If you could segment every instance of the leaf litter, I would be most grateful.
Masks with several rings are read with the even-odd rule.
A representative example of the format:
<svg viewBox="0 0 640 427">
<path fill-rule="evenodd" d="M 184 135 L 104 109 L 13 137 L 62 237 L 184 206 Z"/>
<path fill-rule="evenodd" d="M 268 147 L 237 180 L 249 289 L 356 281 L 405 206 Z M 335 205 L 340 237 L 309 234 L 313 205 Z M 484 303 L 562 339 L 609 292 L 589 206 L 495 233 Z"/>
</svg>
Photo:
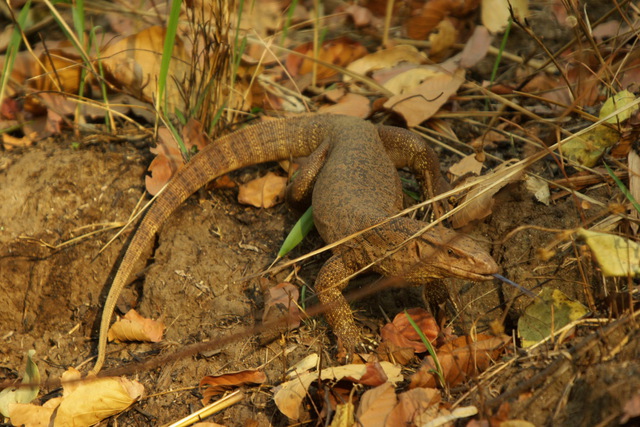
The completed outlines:
<svg viewBox="0 0 640 427">
<path fill-rule="evenodd" d="M 409 126 L 417 126 L 430 119 L 426 126 L 436 129 L 435 120 L 446 122 L 450 131 L 446 136 L 455 141 L 470 141 L 482 134 L 483 142 L 487 142 L 487 134 L 472 128 L 483 124 L 469 121 L 467 126 L 449 126 L 447 120 L 456 120 L 456 115 L 472 116 L 484 108 L 474 104 L 465 80 L 471 78 L 468 70 L 478 73 L 474 66 L 487 57 L 491 41 L 490 32 L 498 32 L 507 25 L 506 3 L 496 1 L 466 2 L 461 6 L 449 1 L 438 1 L 414 9 L 410 14 L 413 18 L 400 21 L 401 30 L 422 40 L 428 39 L 428 47 L 391 44 L 378 51 L 358 41 L 329 35 L 319 44 L 320 60 L 345 68 L 364 77 L 359 79 L 325 65 L 314 67 L 312 61 L 293 54 L 282 55 L 273 49 L 270 54 L 284 62 L 287 70 L 295 79 L 290 83 L 278 61 L 269 62 L 270 71 L 257 66 L 253 70 L 277 77 L 253 85 L 239 77 L 238 86 L 228 90 L 244 94 L 234 105 L 241 109 L 248 109 L 248 103 L 261 106 L 272 105 L 309 105 L 313 91 L 304 95 L 288 92 L 293 87 L 314 89 L 312 85 L 339 85 L 343 94 L 333 99 L 333 105 L 322 105 L 321 97 L 313 99 L 317 107 L 364 117 L 386 111 L 398 113 Z M 615 67 L 622 56 L 615 45 L 611 45 L 609 61 L 598 64 L 595 56 L 580 56 L 575 47 L 566 49 L 558 58 L 566 67 L 530 75 L 526 66 L 519 67 L 516 74 L 503 76 L 499 84 L 491 87 L 494 92 L 519 96 L 532 94 L 526 112 L 519 111 L 520 119 L 534 117 L 526 114 L 539 114 L 559 120 L 587 116 L 584 109 L 602 104 L 608 99 L 616 106 L 610 111 L 603 106 L 600 111 L 601 119 L 610 116 L 607 123 L 619 129 L 612 133 L 611 128 L 601 124 L 564 144 L 562 149 L 569 149 L 568 157 L 579 160 L 585 166 L 597 166 L 610 145 L 615 151 L 624 139 L 631 140 L 637 126 L 634 112 L 630 108 L 627 117 L 612 113 L 620 107 L 619 99 L 635 99 L 635 94 L 621 95 L 622 91 L 603 96 L 599 86 L 611 67 Z M 73 49 L 62 46 L 58 49 L 49 43 L 48 54 L 25 55 L 26 65 L 20 68 L 23 75 L 13 74 L 14 80 L 20 82 L 28 81 L 28 97 L 3 99 L 0 129 L 17 123 L 24 128 L 24 133 L 2 134 L 6 149 L 32 143 L 52 134 L 65 135 L 74 125 L 77 101 L 71 95 L 77 95 L 80 63 Z M 135 27 L 131 22 L 121 27 L 119 33 L 128 38 L 110 43 L 102 59 L 110 84 L 147 106 L 147 111 L 152 111 L 164 30 L 151 20 L 147 26 Z M 337 404 L 346 421 L 360 416 L 365 419 L 393 421 L 418 424 L 454 413 L 443 400 L 448 398 L 437 390 L 418 388 L 402 393 L 381 376 L 380 364 L 370 361 L 369 370 L 373 378 L 368 384 L 376 387 L 366 391 L 352 402 Z M 626 253 L 632 253 L 635 245 L 632 235 L 606 237 L 585 228 L 580 234 L 588 245 L 579 252 L 561 252 L 567 254 L 566 263 L 559 261 L 554 272 L 551 264 L 542 264 L 522 274 L 512 267 L 533 256 L 523 248 L 535 249 L 546 244 L 536 236 L 525 245 L 504 249 L 499 253 L 513 274 L 521 274 L 515 281 L 526 281 L 529 286 L 541 286 L 534 278 L 550 277 L 555 286 L 566 280 L 573 284 L 576 280 L 565 276 L 567 266 L 578 265 L 587 274 L 598 267 L 606 276 L 620 275 L 627 279 L 635 275 L 634 262 L 625 263 L 628 267 L 612 275 L 612 269 L 621 258 L 618 249 L 625 248 Z M 514 357 L 505 348 L 508 341 L 504 336 L 469 333 L 448 344 L 439 345 L 437 351 L 450 386 L 478 381 L 481 370 L 501 366 L 500 357 Z M 519 184 L 520 175 L 510 175 L 513 179 L 504 182 L 454 215 L 456 227 L 469 226 L 492 214 L 488 222 L 497 234 L 507 232 L 498 224 L 514 214 L 508 210 L 516 201 L 523 204 L 531 194 L 514 190 Z M 284 19 L 282 2 L 257 2 L 262 4 L 242 16 L 243 25 L 254 28 L 261 38 L 279 29 Z M 162 152 L 151 171 L 156 192 L 182 164 L 188 153 L 164 145 L 171 139 L 166 128 L 161 128 L 158 151 Z M 186 104 L 181 92 L 180 80 L 189 73 L 183 64 L 190 59 L 190 39 L 179 38 L 174 51 L 175 58 L 184 60 L 174 62 L 168 100 L 170 110 L 183 109 Z M 382 6 L 371 3 L 370 9 L 361 8 L 333 18 L 340 26 L 357 16 L 357 29 L 379 28 Z M 507 144 L 518 144 L 518 139 L 533 134 L 519 127 L 522 121 L 514 120 L 500 125 L 500 134 L 509 138 L 490 137 L 492 155 L 499 150 L 508 151 Z M 201 149 L 209 135 L 209 123 L 197 127 L 191 124 L 182 127 L 181 137 Z M 337 385 L 348 377 L 323 367 L 332 371 L 328 377 L 313 373 L 311 382 L 322 380 L 326 387 L 349 398 L 352 389 Z M 404 365 L 410 364 L 413 356 L 401 358 L 403 341 L 387 340 L 378 350 L 378 354 L 388 356 Z M 297 297 L 293 289 L 265 302 L 265 307 L 289 311 Z M 610 20 L 607 27 L 598 26 L 592 34 L 605 44 L 623 29 L 623 24 Z M 548 161 L 547 166 L 570 178 L 583 174 L 597 174 L 589 170 L 576 172 L 555 158 Z M 435 366 L 425 360 L 415 377 L 416 383 L 437 385 L 431 371 Z M 302 415 L 301 402 L 319 402 L 302 390 L 283 413 Z M 633 81 L 638 67 L 634 57 L 624 61 L 629 66 L 617 75 L 620 82 Z M 592 203 L 583 203 L 579 205 L 583 219 L 616 214 L 613 205 L 609 211 L 595 213 Z M 476 157 L 495 171 L 484 176 L 487 182 L 500 181 L 498 164 L 486 160 L 483 153 Z M 505 421 L 519 415 L 517 401 L 510 406 L 502 403 L 500 415 Z M 540 137 L 548 146 L 557 141 L 563 129 L 543 130 Z M 301 23 L 313 16 L 303 5 L 292 12 L 292 22 Z M 296 52 L 312 56 L 315 48 L 313 43 L 294 42 L 291 46 Z M 381 84 L 387 90 L 400 97 L 387 99 L 371 94 L 374 83 Z M 470 32 L 465 26 L 473 22 L 473 12 L 481 6 L 483 26 L 474 24 L 475 32 Z M 557 18 L 561 25 L 580 17 L 581 11 L 565 10 L 565 18 Z M 552 199 L 545 198 L 551 209 L 556 208 L 563 196 L 552 186 Z M 570 154 L 572 144 L 583 144 L 578 150 L 597 152 L 586 160 L 586 156 Z M 634 148 L 629 145 L 618 156 L 633 165 Z M 31 121 L 39 119 L 41 113 L 46 113 L 46 127 L 35 128 Z M 242 64 L 237 76 L 246 75 L 255 83 L 250 71 L 252 66 Z M 527 14 L 525 2 L 519 2 L 521 12 L 516 11 L 514 18 L 517 22 Z M 466 44 L 462 55 L 452 60 L 449 51 L 459 49 L 456 44 Z M 358 56 L 371 62 L 360 68 L 350 68 Z M 478 314 L 466 307 L 461 324 Z M 227 229 L 212 227 L 206 231 L 214 230 L 225 242 Z M 273 95 L 279 84 L 290 100 L 282 102 L 283 96 Z M 68 95 L 52 94 L 36 94 L 38 90 L 66 91 Z M 105 118 L 103 113 L 93 115 L 85 108 L 83 114 L 95 120 Z M 519 209 L 522 221 L 535 221 L 524 209 Z M 576 224 L 554 222 L 556 228 L 573 229 Z M 630 418 L 637 415 L 631 406 L 624 408 L 624 416 Z M 526 201 L 532 212 L 544 212 L 531 201 Z M 586 328 L 578 329 L 574 341 L 590 331 Z M 534 399 L 535 395 L 521 392 L 520 400 Z M 480 170 L 478 164 L 455 173 L 463 175 L 470 169 Z M 635 192 L 635 175 L 631 173 L 629 187 Z M 88 79 L 94 93 L 100 93 L 95 81 Z M 473 191 L 457 199 L 459 204 L 471 197 Z M 430 318 L 425 329 L 433 331 L 434 319 Z M 588 254 L 592 254 L 597 263 L 588 264 Z M 406 11 L 398 9 L 393 12 L 400 18 Z M 523 298 L 514 298 L 515 311 Z M 550 6 L 560 16 L 557 2 Z M 127 106 L 120 114 L 130 114 L 131 108 Z M 578 190 L 572 190 L 574 197 L 582 197 Z M 9 105 L 17 99 L 28 102 Z M 265 197 L 258 192 L 261 207 Z M 252 39 L 247 42 L 256 45 L 262 43 Z M 493 13 L 494 8 L 502 10 L 503 14 Z M 586 187 L 585 193 L 599 190 Z M 604 147 L 591 147 L 605 141 Z M 150 124 L 154 119 L 152 115 L 146 118 Z M 37 58 L 45 66 L 39 69 Z M 134 401 L 142 393 L 133 393 Z M 570 209 L 560 211 L 569 216 Z M 517 257 L 513 249 L 522 250 Z M 221 300 L 217 308 L 226 307 Z M 541 141 L 527 140 L 530 145 Z M 527 78 L 529 84 L 519 87 Z M 612 199 L 611 194 L 606 194 L 605 200 Z M 596 292 L 585 287 L 585 293 Z M 310 344 L 303 338 L 298 343 Z M 543 361 L 544 356 L 532 353 Z M 127 51 L 125 45 L 135 47 Z M 629 167 L 634 174 L 637 168 Z M 627 203 L 616 199 L 617 204 Z M 414 336 L 412 346 L 417 345 Z M 472 33 L 478 37 L 468 37 Z"/>
</svg>

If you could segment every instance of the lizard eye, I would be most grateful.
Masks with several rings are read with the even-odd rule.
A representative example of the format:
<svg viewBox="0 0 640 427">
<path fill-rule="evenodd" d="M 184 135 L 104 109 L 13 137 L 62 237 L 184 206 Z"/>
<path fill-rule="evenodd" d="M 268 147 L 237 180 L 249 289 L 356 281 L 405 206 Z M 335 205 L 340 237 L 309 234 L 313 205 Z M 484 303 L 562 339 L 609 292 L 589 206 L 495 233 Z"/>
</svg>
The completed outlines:
<svg viewBox="0 0 640 427">
<path fill-rule="evenodd" d="M 448 250 L 447 248 L 447 254 L 450 256 L 454 256 L 455 254 L 453 250 L 454 249 L 449 248 Z"/>
</svg>

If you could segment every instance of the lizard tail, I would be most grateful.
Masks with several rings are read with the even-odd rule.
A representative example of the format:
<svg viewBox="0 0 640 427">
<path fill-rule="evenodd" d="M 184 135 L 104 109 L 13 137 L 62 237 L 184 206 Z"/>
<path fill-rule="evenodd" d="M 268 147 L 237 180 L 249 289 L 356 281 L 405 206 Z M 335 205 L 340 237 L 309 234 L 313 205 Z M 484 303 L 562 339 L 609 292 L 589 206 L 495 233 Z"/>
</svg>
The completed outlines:
<svg viewBox="0 0 640 427">
<path fill-rule="evenodd" d="M 151 242 L 159 228 L 175 209 L 191 195 L 210 181 L 228 172 L 247 166 L 270 161 L 275 161 L 309 155 L 324 139 L 326 125 L 324 116 L 317 115 L 279 120 L 266 121 L 243 129 L 220 138 L 207 146 L 191 159 L 189 163 L 178 171 L 152 205 L 140 223 L 129 245 L 111 286 L 103 309 L 99 331 L 98 354 L 92 373 L 97 374 L 103 366 L 106 355 L 107 333 L 117 300 L 138 259 Z"/>
</svg>

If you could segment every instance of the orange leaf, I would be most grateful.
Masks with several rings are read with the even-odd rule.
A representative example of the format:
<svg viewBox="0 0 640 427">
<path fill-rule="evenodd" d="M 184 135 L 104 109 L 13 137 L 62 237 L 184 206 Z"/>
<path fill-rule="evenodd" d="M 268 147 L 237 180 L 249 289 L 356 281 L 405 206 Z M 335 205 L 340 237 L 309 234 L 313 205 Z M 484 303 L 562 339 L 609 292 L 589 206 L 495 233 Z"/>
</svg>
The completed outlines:
<svg viewBox="0 0 640 427">
<path fill-rule="evenodd" d="M 343 37 L 333 40 L 325 41 L 320 48 L 318 52 L 318 59 L 338 66 L 345 67 L 355 60 L 367 54 L 366 49 L 359 43 Z M 290 54 L 287 58 L 286 63 L 286 67 L 290 74 L 295 77 L 310 73 L 313 69 L 313 60 L 298 55 Z M 338 73 L 335 69 L 317 65 L 317 79 L 326 79 L 332 77 Z M 313 43 L 309 42 L 299 46 L 294 50 L 309 57 L 313 57 Z"/>
<path fill-rule="evenodd" d="M 394 319 L 392 323 L 389 323 L 382 328 L 380 333 L 384 341 L 389 341 L 399 347 L 405 348 L 410 347 L 417 353 L 425 352 L 426 348 L 419 335 L 409 322 L 405 313 L 399 313 Z M 436 321 L 430 313 L 423 309 L 419 308 L 413 308 L 406 311 L 430 342 L 434 342 L 438 336 L 439 328 Z"/>
<path fill-rule="evenodd" d="M 444 379 L 450 387 L 463 383 L 467 379 L 487 369 L 493 360 L 501 354 L 512 338 L 505 335 L 499 337 L 483 334 L 479 334 L 476 341 L 472 341 L 469 336 L 460 337 L 438 349 L 437 356 L 443 371 Z M 423 387 L 435 387 L 437 383 L 435 375 L 431 371 L 435 371 L 435 364 L 429 355 L 424 360 L 420 369 L 412 376 L 410 388 Z"/>
<path fill-rule="evenodd" d="M 267 208 L 271 207 L 281 202 L 284 198 L 287 179 L 279 176 L 270 171 L 264 177 L 258 178 L 240 186 L 239 190 L 238 199 L 239 203 L 251 205 L 256 207 Z"/>
<path fill-rule="evenodd" d="M 138 314 L 134 309 L 128 311 L 123 318 L 115 322 L 108 331 L 108 340 L 113 341 L 122 342 L 131 341 L 158 342 L 162 340 L 162 336 L 166 328 L 163 322 L 145 318 Z"/>
<path fill-rule="evenodd" d="M 263 371 L 253 370 L 245 370 L 239 372 L 223 374 L 216 376 L 206 376 L 201 380 L 199 385 L 202 390 L 203 396 L 202 402 L 205 406 L 209 402 L 212 397 L 222 393 L 227 390 L 244 385 L 251 384 L 263 384 L 266 380 L 266 376 Z"/>
</svg>

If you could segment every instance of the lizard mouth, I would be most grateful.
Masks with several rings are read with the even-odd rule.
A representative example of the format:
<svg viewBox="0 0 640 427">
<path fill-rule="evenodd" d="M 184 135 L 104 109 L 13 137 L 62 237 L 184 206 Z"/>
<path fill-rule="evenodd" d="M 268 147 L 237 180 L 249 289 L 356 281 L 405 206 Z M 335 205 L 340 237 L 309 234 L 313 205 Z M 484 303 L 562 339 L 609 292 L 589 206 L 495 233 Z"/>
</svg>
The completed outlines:
<svg viewBox="0 0 640 427">
<path fill-rule="evenodd" d="M 454 277 L 476 281 L 487 281 L 492 280 L 495 278 L 493 274 L 498 272 L 498 268 L 494 271 L 485 273 L 480 273 L 449 265 L 447 273 L 448 273 L 449 277 Z"/>
</svg>

